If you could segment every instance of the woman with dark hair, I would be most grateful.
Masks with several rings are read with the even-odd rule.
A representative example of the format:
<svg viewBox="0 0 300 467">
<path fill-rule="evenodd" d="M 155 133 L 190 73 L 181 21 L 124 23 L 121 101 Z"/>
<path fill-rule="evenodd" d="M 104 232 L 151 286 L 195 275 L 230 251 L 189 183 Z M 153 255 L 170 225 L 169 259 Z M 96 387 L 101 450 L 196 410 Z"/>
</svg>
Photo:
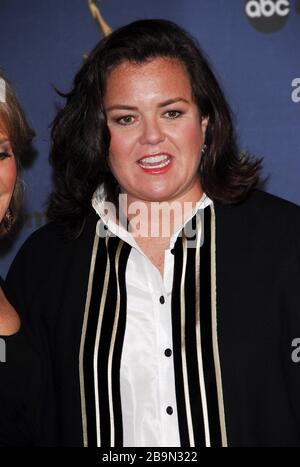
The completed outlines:
<svg viewBox="0 0 300 467">
<path fill-rule="evenodd" d="M 260 162 L 238 153 L 228 105 L 208 63 L 195 41 L 176 24 L 164 20 L 142 20 L 118 29 L 96 46 L 75 78 L 73 87 L 53 124 L 51 158 L 55 179 L 55 188 L 50 199 L 48 214 L 52 222 L 32 235 L 22 248 L 11 268 L 7 280 L 10 299 L 30 328 L 43 360 L 45 386 L 41 393 L 42 408 L 38 444 L 66 446 L 167 446 L 171 447 L 296 445 L 300 443 L 299 370 L 294 362 L 292 345 L 300 329 L 299 254 L 300 212 L 297 206 L 257 190 Z"/>
<path fill-rule="evenodd" d="M 53 125 L 53 145 L 50 159 L 54 168 L 57 187 L 51 197 L 48 214 L 51 220 L 60 220 L 70 227 L 74 223 L 80 225 L 91 207 L 90 201 L 96 188 L 103 182 L 109 201 L 117 203 L 120 186 L 107 164 L 110 140 L 104 108 L 104 99 L 110 73 L 114 68 L 123 63 L 143 64 L 157 58 L 163 57 L 176 60 L 182 64 L 189 79 L 193 100 L 203 118 L 210 118 L 205 141 L 205 154 L 199 166 L 199 175 L 203 189 L 212 199 L 226 204 L 242 200 L 257 184 L 260 165 L 258 161 L 252 161 L 246 156 L 241 157 L 236 146 L 229 107 L 203 53 L 193 39 L 183 30 L 171 22 L 159 20 L 137 22 L 119 29 L 99 42 L 75 78 L 73 90 L 66 96 L 67 102 L 65 106 L 58 114 Z"/>
</svg>

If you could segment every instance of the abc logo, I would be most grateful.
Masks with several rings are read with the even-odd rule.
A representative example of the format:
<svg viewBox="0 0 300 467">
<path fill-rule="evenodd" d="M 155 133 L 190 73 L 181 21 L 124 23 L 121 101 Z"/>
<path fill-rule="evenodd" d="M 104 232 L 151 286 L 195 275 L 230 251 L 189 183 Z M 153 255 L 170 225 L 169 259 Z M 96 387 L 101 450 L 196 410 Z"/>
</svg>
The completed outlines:
<svg viewBox="0 0 300 467">
<path fill-rule="evenodd" d="M 300 78 L 295 78 L 292 82 L 291 84 L 293 88 L 295 88 L 292 92 L 291 98 L 294 103 L 299 103 L 300 101 Z"/>
<path fill-rule="evenodd" d="M 245 11 L 247 16 L 250 22 L 258 31 L 268 33 L 274 32 L 280 30 L 285 24 L 287 20 L 290 13 L 290 0 L 249 0 L 246 2 Z"/>
</svg>

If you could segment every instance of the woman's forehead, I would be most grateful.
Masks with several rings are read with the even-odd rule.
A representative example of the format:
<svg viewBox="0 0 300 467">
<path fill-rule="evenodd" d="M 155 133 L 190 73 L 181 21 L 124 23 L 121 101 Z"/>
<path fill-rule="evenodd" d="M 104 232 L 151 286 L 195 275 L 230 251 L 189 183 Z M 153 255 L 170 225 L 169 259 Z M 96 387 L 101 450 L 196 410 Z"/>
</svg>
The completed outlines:
<svg viewBox="0 0 300 467">
<path fill-rule="evenodd" d="M 129 93 L 136 96 L 137 94 L 146 95 L 147 91 L 151 92 L 155 90 L 160 91 L 182 92 L 190 94 L 191 88 L 189 76 L 183 65 L 178 60 L 166 58 L 156 58 L 152 60 L 140 63 L 128 62 L 123 62 L 111 71 L 106 82 L 106 97 L 125 93 Z"/>
<path fill-rule="evenodd" d="M 122 61 L 110 69 L 107 75 L 107 80 L 116 73 L 126 72 L 133 71 L 137 71 L 142 72 L 143 70 L 147 70 L 156 69 L 161 70 L 170 68 L 179 70 L 177 72 L 186 72 L 185 66 L 179 59 L 171 57 L 153 57 L 141 62 L 136 62 L 128 60 Z"/>
</svg>

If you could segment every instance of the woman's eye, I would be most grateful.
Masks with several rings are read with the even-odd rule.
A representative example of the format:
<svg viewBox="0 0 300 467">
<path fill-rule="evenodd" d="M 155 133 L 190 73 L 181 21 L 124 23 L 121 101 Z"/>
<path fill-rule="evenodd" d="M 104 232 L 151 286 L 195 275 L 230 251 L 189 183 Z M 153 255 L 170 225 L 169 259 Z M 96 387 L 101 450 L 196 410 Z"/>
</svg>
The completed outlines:
<svg viewBox="0 0 300 467">
<path fill-rule="evenodd" d="M 3 160 L 9 157 L 11 157 L 11 155 L 7 152 L 0 152 L 0 160 Z"/>
<path fill-rule="evenodd" d="M 134 121 L 134 117 L 129 115 L 127 116 L 121 117 L 116 119 L 117 123 L 121 124 L 122 125 L 129 125 L 133 123 Z"/>
<path fill-rule="evenodd" d="M 175 110 L 169 110 L 171 111 L 167 111 L 165 114 L 168 118 L 172 119 L 176 119 L 177 118 L 181 115 L 182 115 L 182 112 Z"/>
</svg>

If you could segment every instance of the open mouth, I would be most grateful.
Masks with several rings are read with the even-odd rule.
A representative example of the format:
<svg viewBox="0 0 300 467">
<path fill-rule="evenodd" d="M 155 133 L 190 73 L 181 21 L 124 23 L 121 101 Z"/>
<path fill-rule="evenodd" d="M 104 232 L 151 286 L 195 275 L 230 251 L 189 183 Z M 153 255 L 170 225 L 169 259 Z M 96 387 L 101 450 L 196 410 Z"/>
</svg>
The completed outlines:
<svg viewBox="0 0 300 467">
<path fill-rule="evenodd" d="M 170 156 L 166 154 L 161 154 L 159 155 L 147 156 L 139 160 L 138 159 L 138 163 L 142 168 L 147 169 L 159 169 L 165 167 L 170 164 L 171 160 L 171 156 Z"/>
</svg>

